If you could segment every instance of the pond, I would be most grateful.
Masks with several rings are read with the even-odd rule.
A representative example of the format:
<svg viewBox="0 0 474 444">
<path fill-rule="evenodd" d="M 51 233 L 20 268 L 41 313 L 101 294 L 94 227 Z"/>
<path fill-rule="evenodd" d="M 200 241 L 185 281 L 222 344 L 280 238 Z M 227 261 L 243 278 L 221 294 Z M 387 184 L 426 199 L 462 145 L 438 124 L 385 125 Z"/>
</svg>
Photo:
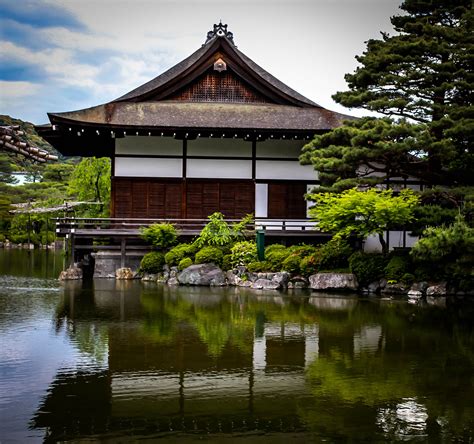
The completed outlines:
<svg viewBox="0 0 474 444">
<path fill-rule="evenodd" d="M 440 299 L 431 304 L 344 295 L 322 295 L 303 291 L 286 293 L 210 288 L 172 288 L 138 282 L 97 279 L 92 282 L 68 282 L 61 285 L 56 279 L 62 266 L 62 258 L 55 253 L 0 250 L 0 442 L 77 442 L 81 441 L 132 442 L 142 439 L 183 442 L 204 440 L 238 442 L 472 442 L 474 435 L 474 394 L 473 383 L 474 343 L 472 302 Z"/>
</svg>

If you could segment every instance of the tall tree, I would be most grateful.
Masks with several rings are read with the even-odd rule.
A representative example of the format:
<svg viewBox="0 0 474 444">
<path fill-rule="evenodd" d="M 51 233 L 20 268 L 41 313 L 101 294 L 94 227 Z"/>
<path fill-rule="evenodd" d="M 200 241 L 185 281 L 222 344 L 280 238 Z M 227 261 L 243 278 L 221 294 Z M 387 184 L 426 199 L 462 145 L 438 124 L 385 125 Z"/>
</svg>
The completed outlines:
<svg viewBox="0 0 474 444">
<path fill-rule="evenodd" d="M 322 184 L 335 190 L 349 188 L 357 184 L 371 184 L 395 177 L 414 176 L 430 184 L 455 185 L 473 185 L 474 156 L 472 149 L 474 138 L 474 17 L 471 0 L 405 0 L 401 7 L 405 14 L 390 18 L 396 35 L 382 34 L 382 40 L 368 40 L 366 52 L 356 58 L 360 65 L 354 72 L 345 76 L 350 90 L 336 93 L 333 98 L 344 106 L 361 108 L 387 115 L 384 119 L 367 118 L 350 122 L 345 126 L 318 137 L 304 148 L 301 158 L 302 163 L 312 163 L 320 173 Z"/>
<path fill-rule="evenodd" d="M 111 166 L 109 158 L 99 158 L 91 157 L 89 158 L 83 158 L 81 162 L 76 167 L 70 178 L 69 187 L 69 192 L 81 200 L 99 203 L 98 209 L 91 212 L 95 215 L 100 215 L 104 209 L 108 206 L 110 199 L 111 181 L 110 183 Z"/>
</svg>

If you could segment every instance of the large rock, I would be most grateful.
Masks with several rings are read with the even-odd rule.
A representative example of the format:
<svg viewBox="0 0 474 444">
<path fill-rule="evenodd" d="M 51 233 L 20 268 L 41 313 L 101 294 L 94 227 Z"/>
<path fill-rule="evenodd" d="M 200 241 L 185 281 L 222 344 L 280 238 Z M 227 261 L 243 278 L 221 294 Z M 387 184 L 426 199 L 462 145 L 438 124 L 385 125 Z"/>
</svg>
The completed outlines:
<svg viewBox="0 0 474 444">
<path fill-rule="evenodd" d="M 185 285 L 208 286 L 222 286 L 226 285 L 226 275 L 219 267 L 212 263 L 206 264 L 197 264 L 189 266 L 176 276 L 180 284 Z"/>
<path fill-rule="evenodd" d="M 405 295 L 408 293 L 409 287 L 405 285 L 402 283 L 389 283 L 382 289 L 381 293 L 384 295 Z"/>
<path fill-rule="evenodd" d="M 272 280 L 266 279 L 257 279 L 254 283 L 253 281 L 252 287 L 253 289 L 272 290 L 276 290 L 280 288 L 281 287 L 280 283 L 277 282 Z"/>
<path fill-rule="evenodd" d="M 447 286 L 446 282 L 444 282 L 428 287 L 426 291 L 426 295 L 429 296 L 446 296 L 448 292 L 447 290 Z"/>
<path fill-rule="evenodd" d="M 118 280 L 128 280 L 135 279 L 136 275 L 137 274 L 130 269 L 131 268 L 125 267 L 124 268 L 120 268 L 116 270 L 115 274 L 115 278 Z"/>
<path fill-rule="evenodd" d="M 83 273 L 82 269 L 74 265 L 65 270 L 60 273 L 59 280 L 63 281 L 66 280 L 79 280 L 83 278 Z"/>
<path fill-rule="evenodd" d="M 358 289 L 358 283 L 355 275 L 351 273 L 317 273 L 309 277 L 310 288 L 314 290 L 349 290 L 354 291 Z"/>
</svg>

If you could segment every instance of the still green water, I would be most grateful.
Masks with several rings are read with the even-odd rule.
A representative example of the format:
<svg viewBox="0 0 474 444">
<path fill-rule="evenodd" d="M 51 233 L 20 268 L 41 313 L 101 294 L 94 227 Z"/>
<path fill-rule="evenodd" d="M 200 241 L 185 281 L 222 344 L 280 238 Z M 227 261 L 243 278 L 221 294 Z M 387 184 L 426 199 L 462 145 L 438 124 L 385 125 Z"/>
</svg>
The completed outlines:
<svg viewBox="0 0 474 444">
<path fill-rule="evenodd" d="M 49 252 L 0 251 L 0 442 L 135 442 L 141 440 L 169 442 L 211 441 L 216 442 L 428 442 L 433 443 L 474 442 L 474 364 L 473 304 L 447 299 L 411 304 L 403 300 L 362 299 L 356 295 L 320 295 L 302 291 L 288 294 L 231 289 L 171 288 L 137 282 L 101 280 L 60 284 L 56 279 L 62 266 L 62 258 Z"/>
</svg>

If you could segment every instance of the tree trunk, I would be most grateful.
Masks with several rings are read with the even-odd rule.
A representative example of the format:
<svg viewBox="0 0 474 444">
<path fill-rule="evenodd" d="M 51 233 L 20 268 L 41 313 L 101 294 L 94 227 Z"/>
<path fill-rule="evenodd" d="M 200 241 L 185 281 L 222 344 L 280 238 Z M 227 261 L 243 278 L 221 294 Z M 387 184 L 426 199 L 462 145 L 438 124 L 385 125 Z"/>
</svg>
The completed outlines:
<svg viewBox="0 0 474 444">
<path fill-rule="evenodd" d="M 388 253 L 388 245 L 384 238 L 384 233 L 378 233 L 379 241 L 382 247 L 382 254 L 385 255 Z"/>
</svg>

